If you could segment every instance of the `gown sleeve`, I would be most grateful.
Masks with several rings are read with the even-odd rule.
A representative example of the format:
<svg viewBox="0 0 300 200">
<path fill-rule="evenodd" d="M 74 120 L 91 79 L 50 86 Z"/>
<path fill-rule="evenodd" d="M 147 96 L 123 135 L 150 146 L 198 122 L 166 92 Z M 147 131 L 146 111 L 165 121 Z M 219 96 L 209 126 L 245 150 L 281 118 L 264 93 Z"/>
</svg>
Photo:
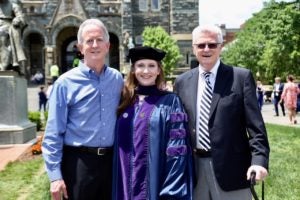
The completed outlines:
<svg viewBox="0 0 300 200">
<path fill-rule="evenodd" d="M 167 117 L 167 122 L 165 135 L 166 139 L 165 150 L 165 161 L 163 174 L 162 181 L 162 186 L 160 190 L 159 199 L 166 199 L 170 200 L 174 199 L 187 200 L 192 200 L 193 176 L 193 170 L 192 154 L 187 126 L 187 115 L 184 110 L 181 102 L 178 96 L 174 95 L 171 107 L 170 112 Z"/>
</svg>

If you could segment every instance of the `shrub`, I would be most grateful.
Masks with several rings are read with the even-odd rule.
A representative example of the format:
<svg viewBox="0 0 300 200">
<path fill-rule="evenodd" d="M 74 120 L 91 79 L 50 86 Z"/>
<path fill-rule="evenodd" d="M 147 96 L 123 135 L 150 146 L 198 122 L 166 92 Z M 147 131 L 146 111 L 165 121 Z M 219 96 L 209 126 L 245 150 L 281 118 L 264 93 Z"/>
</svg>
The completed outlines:
<svg viewBox="0 0 300 200">
<path fill-rule="evenodd" d="M 40 131 L 43 125 L 41 120 L 40 113 L 41 112 L 29 112 L 28 115 L 29 120 L 34 123 L 36 124 L 37 131 Z"/>
<path fill-rule="evenodd" d="M 48 111 L 45 111 L 44 114 L 45 124 L 46 124 L 48 117 Z"/>
</svg>

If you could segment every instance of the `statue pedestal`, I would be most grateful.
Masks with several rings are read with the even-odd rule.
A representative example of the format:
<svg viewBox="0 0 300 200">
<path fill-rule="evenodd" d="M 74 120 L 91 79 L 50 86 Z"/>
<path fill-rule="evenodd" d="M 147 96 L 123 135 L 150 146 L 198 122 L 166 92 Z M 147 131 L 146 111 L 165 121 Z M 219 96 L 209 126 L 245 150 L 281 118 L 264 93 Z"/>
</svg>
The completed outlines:
<svg viewBox="0 0 300 200">
<path fill-rule="evenodd" d="M 0 71 L 0 144 L 20 144 L 25 143 L 35 138 L 36 138 L 36 125 L 28 120 L 28 115 L 27 92 L 27 82 L 24 78 L 19 76 L 17 72 L 11 71 Z"/>
</svg>

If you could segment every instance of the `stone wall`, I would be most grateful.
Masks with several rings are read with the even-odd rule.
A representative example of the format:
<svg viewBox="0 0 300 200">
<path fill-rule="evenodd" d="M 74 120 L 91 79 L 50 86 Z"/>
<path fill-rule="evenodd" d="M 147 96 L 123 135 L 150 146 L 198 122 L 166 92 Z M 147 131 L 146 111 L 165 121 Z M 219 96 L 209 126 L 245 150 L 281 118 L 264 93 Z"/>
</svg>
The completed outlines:
<svg viewBox="0 0 300 200">
<path fill-rule="evenodd" d="M 131 37 L 134 43 L 139 45 L 142 41 L 141 36 L 145 26 L 161 26 L 172 36 L 176 39 L 184 58 L 191 50 L 191 37 L 186 37 L 191 34 L 193 28 L 198 25 L 198 1 L 192 0 L 160 0 L 160 10 L 151 10 L 150 1 L 148 1 L 149 7 L 148 11 L 140 11 L 139 6 L 139 0 L 65 0 L 35 1 L 21 0 L 24 12 L 28 21 L 28 25 L 24 30 L 24 38 L 33 33 L 38 33 L 45 41 L 45 49 L 51 48 L 55 50 L 52 57 L 64 56 L 58 54 L 61 52 L 56 52 L 57 46 L 57 42 L 63 43 L 65 41 L 57 41 L 58 33 L 71 26 L 78 27 L 81 22 L 86 18 L 98 18 L 102 20 L 107 27 L 109 32 L 117 36 L 118 40 L 120 58 L 119 63 L 123 65 L 123 58 L 126 53 L 126 44 L 124 44 L 125 37 Z M 45 64 L 42 68 L 46 70 L 47 54 L 45 51 Z M 58 6 L 64 6 L 65 12 L 62 13 Z M 182 59 L 179 65 L 184 65 L 188 62 Z M 30 48 L 25 48 L 27 54 L 30 54 Z M 56 61 L 62 61 L 61 57 Z M 114 55 L 111 57 L 119 57 Z M 29 63 L 33 63 L 31 60 Z"/>
</svg>

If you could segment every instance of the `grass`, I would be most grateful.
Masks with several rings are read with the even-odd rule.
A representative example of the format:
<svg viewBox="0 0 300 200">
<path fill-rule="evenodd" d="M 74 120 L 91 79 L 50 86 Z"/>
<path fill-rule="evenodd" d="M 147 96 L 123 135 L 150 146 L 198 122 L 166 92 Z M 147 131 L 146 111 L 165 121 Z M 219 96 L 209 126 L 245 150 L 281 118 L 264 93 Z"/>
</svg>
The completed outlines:
<svg viewBox="0 0 300 200">
<path fill-rule="evenodd" d="M 285 199 L 290 200 L 297 200 L 300 196 L 300 142 L 300 128 L 296 128 L 278 125 L 266 124 L 271 149 L 269 175 L 265 182 L 265 200 L 281 200 Z M 4 170 L 0 172 L 0 200 L 11 200 L 22 199 L 28 200 L 32 199 L 39 200 L 46 200 L 50 199 L 49 188 L 49 182 L 46 174 L 43 170 L 43 161 L 40 155 L 35 158 L 37 159 L 30 160 L 23 162 L 19 161 L 11 163 Z M 261 198 L 261 182 L 255 188 L 260 200 Z"/>
<path fill-rule="evenodd" d="M 49 189 L 50 189 L 49 180 L 47 175 L 44 171 L 40 176 L 36 176 L 34 179 L 33 183 L 27 188 L 27 195 L 25 199 L 26 200 L 33 200 L 31 199 L 40 200 L 51 200 Z"/>
<path fill-rule="evenodd" d="M 49 183 L 44 172 L 41 176 L 40 170 L 41 172 L 43 165 L 43 160 L 41 156 L 36 156 L 36 158 L 25 161 L 18 161 L 8 164 L 4 170 L 0 172 L 0 200 L 16 200 L 22 196 L 27 198 L 21 198 L 24 199 L 48 199 L 42 197 L 41 194 L 49 191 Z M 47 183 L 44 181 L 47 180 Z"/>
<path fill-rule="evenodd" d="M 300 196 L 300 158 L 299 160 L 300 152 L 300 128 L 296 128 L 276 125 L 266 124 L 271 151 L 270 155 L 269 168 L 269 175 L 265 182 L 265 199 L 274 200 L 280 200 L 284 199 L 291 200 L 298 200 Z M 261 200 L 261 185 L 256 186 L 256 190 Z"/>
</svg>

